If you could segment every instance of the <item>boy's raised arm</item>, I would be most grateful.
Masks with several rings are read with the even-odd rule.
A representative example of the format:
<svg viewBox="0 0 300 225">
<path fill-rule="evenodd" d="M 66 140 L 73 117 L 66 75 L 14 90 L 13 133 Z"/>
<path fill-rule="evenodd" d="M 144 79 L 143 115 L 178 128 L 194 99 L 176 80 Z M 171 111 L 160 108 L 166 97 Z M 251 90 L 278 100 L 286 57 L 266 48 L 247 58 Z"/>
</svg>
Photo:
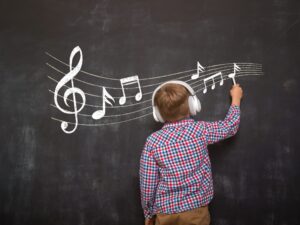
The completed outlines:
<svg viewBox="0 0 300 225">
<path fill-rule="evenodd" d="M 239 126 L 240 120 L 240 103 L 243 93 L 243 92 L 241 88 L 238 84 L 233 86 L 230 92 L 232 98 L 232 102 L 228 112 L 224 120 L 217 121 L 213 122 L 203 122 L 204 126 L 205 134 L 208 144 L 212 144 L 219 141 L 230 137 L 236 134 L 237 131 Z"/>
</svg>

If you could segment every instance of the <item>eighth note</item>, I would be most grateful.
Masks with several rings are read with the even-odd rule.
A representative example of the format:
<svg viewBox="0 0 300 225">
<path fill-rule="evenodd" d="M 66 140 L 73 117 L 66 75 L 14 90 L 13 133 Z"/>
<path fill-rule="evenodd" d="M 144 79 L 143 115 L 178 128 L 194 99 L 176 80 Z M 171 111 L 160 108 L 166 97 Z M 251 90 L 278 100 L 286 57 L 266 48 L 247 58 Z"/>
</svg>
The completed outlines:
<svg viewBox="0 0 300 225">
<path fill-rule="evenodd" d="M 192 75 L 191 78 L 193 80 L 197 79 L 198 77 L 199 79 L 199 73 L 204 71 L 205 69 L 198 61 L 197 63 L 197 73 Z"/>
<path fill-rule="evenodd" d="M 229 78 L 232 78 L 234 85 L 236 85 L 235 77 L 236 75 L 236 71 L 240 71 L 242 69 L 238 66 L 236 65 L 238 64 L 234 63 L 234 72 L 228 75 Z"/>
<path fill-rule="evenodd" d="M 203 82 L 204 80 L 204 85 L 205 87 L 203 91 L 204 95 L 207 91 L 206 81 L 207 83 L 210 79 L 211 81 L 212 79 L 213 83 L 211 87 L 212 91 L 215 87 L 215 82 L 214 78 L 218 76 L 222 77 L 221 78 L 220 82 L 220 86 L 222 86 L 224 82 L 222 74 L 222 72 L 219 72 L 211 76 L 204 79 Z"/>
<path fill-rule="evenodd" d="M 134 76 L 128 77 L 120 79 L 121 87 L 122 87 L 122 91 L 123 95 L 122 96 L 119 100 L 119 104 L 122 105 L 124 105 L 126 102 L 126 96 L 124 88 L 124 86 L 133 84 L 137 83 L 138 85 L 139 92 L 135 95 L 135 99 L 136 101 L 140 101 L 142 98 L 142 93 L 140 84 L 139 80 L 138 75 L 136 75 Z"/>
<path fill-rule="evenodd" d="M 112 105 L 112 104 L 109 100 L 109 99 L 114 102 L 115 102 L 114 98 L 107 92 L 105 87 L 103 87 L 102 92 L 102 110 L 98 110 L 93 113 L 92 116 L 93 119 L 98 120 L 104 117 L 104 116 L 106 112 L 106 103 L 110 105 Z"/>
</svg>

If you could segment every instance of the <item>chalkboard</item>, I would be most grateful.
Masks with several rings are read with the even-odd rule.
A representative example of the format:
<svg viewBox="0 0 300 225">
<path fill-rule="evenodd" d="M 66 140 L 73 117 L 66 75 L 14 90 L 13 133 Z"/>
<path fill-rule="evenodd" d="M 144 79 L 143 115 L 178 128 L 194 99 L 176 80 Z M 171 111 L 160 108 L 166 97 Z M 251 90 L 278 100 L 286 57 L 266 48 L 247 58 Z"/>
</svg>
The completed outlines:
<svg viewBox="0 0 300 225">
<path fill-rule="evenodd" d="M 209 147 L 213 173 L 215 196 L 209 207 L 213 225 L 288 224 L 299 224 L 300 185 L 299 178 L 299 98 L 300 6 L 298 0 L 242 1 L 233 0 L 223 1 L 210 0 L 170 1 L 122 0 L 79 1 L 52 0 L 38 1 L 1 1 L 0 40 L 1 145 L 0 156 L 0 225 L 42 225 L 143 224 L 144 220 L 140 200 L 138 169 L 141 151 L 148 135 L 161 128 L 161 124 L 155 123 L 151 115 L 151 102 L 140 103 L 150 99 L 151 94 L 157 83 L 173 78 L 188 77 L 198 72 L 208 77 L 212 71 L 223 71 L 224 83 L 220 85 L 221 77 L 216 78 L 214 90 L 211 79 L 208 83 L 207 93 L 203 94 L 203 80 L 197 80 L 202 86 L 194 87 L 202 104 L 202 111 L 194 119 L 207 121 L 223 119 L 230 104 L 229 91 L 233 81 L 226 76 L 234 71 L 234 62 L 239 67 L 235 79 L 245 89 L 241 109 L 241 126 L 236 136 Z M 66 101 L 72 110 L 73 93 L 76 88 L 77 110 L 85 106 L 78 114 L 67 114 L 58 109 L 55 100 L 55 89 L 60 81 L 77 67 L 81 72 L 63 84 L 73 88 Z M 122 92 L 120 79 L 124 79 L 125 95 L 132 96 L 120 104 Z M 57 104 L 64 105 L 63 96 L 67 89 L 64 85 L 60 90 Z M 103 94 L 107 97 L 105 118 L 103 112 Z M 135 96 L 139 91 L 136 75 L 139 79 L 142 96 Z M 86 101 L 84 106 L 82 96 L 78 90 L 83 91 Z M 97 110 L 98 120 L 90 117 Z M 131 104 L 135 104 L 135 108 L 125 108 Z M 99 105 L 94 109 L 88 105 Z M 73 59 L 71 68 L 68 62 Z"/>
</svg>

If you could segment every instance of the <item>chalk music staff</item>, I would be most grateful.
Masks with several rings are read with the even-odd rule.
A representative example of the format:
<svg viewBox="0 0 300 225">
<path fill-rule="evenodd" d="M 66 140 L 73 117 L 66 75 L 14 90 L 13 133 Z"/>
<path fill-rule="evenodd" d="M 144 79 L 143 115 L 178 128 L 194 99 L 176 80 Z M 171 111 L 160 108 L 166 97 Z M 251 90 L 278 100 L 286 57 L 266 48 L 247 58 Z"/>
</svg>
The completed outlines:
<svg viewBox="0 0 300 225">
<path fill-rule="evenodd" d="M 60 126 L 64 133 L 69 134 L 75 132 L 78 126 L 105 126 L 125 123 L 147 117 L 152 115 L 151 99 L 146 98 L 142 102 L 141 99 L 151 94 L 151 90 L 142 94 L 142 88 L 148 88 L 157 85 L 165 81 L 167 76 L 169 80 L 179 79 L 188 82 L 199 79 L 191 84 L 197 93 L 202 92 L 205 94 L 210 86 L 212 90 L 215 89 L 216 83 L 220 83 L 221 87 L 226 79 L 231 79 L 234 84 L 236 77 L 255 76 L 263 76 L 261 64 L 243 62 L 237 63 L 226 63 L 209 66 L 205 68 L 197 61 L 197 69 L 187 70 L 169 74 L 166 74 L 154 77 L 148 77 L 139 79 L 138 75 L 128 77 L 119 79 L 103 76 L 102 74 L 93 74 L 82 70 L 83 58 L 81 49 L 77 46 L 72 51 L 69 57 L 69 62 L 64 62 L 49 53 L 45 53 L 54 61 L 67 67 L 67 71 L 60 70 L 50 63 L 46 63 L 56 74 L 47 75 L 49 79 L 57 84 L 52 88 L 56 90 L 49 89 L 48 92 L 54 95 L 54 104 L 49 104 L 64 114 L 73 116 L 69 120 L 50 117 L 55 121 L 59 122 Z M 90 91 L 94 88 L 88 88 L 97 86 L 102 89 L 102 96 Z M 101 84 L 103 80 L 108 80 L 115 83 L 115 85 L 105 87 Z M 109 93 L 110 89 L 121 90 L 120 96 L 113 96 Z M 128 97 L 135 97 L 136 103 L 124 105 Z M 91 82 L 86 81 L 84 76 L 93 76 L 95 80 Z M 86 90 L 82 90 L 77 86 L 78 82 L 85 84 Z M 140 80 L 145 81 L 153 81 L 151 83 L 141 87 Z M 100 98 L 100 104 L 92 104 L 95 98 Z M 115 106 L 116 99 L 119 99 L 119 106 Z M 129 89 L 133 90 L 133 96 L 129 95 Z M 81 118 L 90 118 L 90 121 L 84 119 L 80 124 Z M 79 58 L 77 64 L 73 62 L 75 58 Z M 103 119 L 100 123 L 94 123 L 91 121 L 97 121 Z M 60 76 L 59 78 L 51 77 L 52 76 Z M 111 113 L 107 108 L 112 108 Z M 190 71 L 197 71 L 191 74 Z M 227 71 L 233 72 L 230 75 Z M 80 71 L 80 78 L 77 77 Z M 127 86 L 133 85 L 132 88 Z"/>
<path fill-rule="evenodd" d="M 69 69 L 70 71 L 58 82 L 54 93 L 54 101 L 57 108 L 62 112 L 66 114 L 69 114 L 74 115 L 75 119 L 75 125 L 73 129 L 69 130 L 67 130 L 69 123 L 65 121 L 61 121 L 61 129 L 66 133 L 72 133 L 77 129 L 78 123 L 78 114 L 85 106 L 86 98 L 84 92 L 80 89 L 76 87 L 74 87 L 74 83 L 73 79 L 79 72 L 82 66 L 83 60 L 82 52 L 79 46 L 78 46 L 73 49 L 69 58 Z M 58 102 L 58 94 L 61 88 L 68 83 L 69 82 L 71 83 L 71 87 L 66 90 L 63 95 L 63 99 L 66 107 L 68 108 L 66 109 L 62 108 Z M 73 68 L 72 63 L 73 65 L 73 60 L 74 56 L 79 53 L 80 58 L 76 66 Z M 73 108 L 71 107 L 67 101 L 70 95 L 72 95 L 73 104 Z M 76 94 L 78 94 L 81 98 L 82 102 L 79 102 L 80 106 L 78 109 Z"/>
<path fill-rule="evenodd" d="M 137 84 L 138 86 L 138 90 L 139 90 L 137 94 L 135 95 L 135 99 L 136 101 L 140 101 L 142 98 L 142 93 L 139 79 L 138 75 L 134 75 L 136 76 L 132 76 L 120 79 L 120 81 L 122 89 L 122 96 L 119 100 L 119 104 L 122 105 L 124 105 L 126 102 L 126 94 L 124 86 L 132 85 L 133 84 Z"/>
</svg>

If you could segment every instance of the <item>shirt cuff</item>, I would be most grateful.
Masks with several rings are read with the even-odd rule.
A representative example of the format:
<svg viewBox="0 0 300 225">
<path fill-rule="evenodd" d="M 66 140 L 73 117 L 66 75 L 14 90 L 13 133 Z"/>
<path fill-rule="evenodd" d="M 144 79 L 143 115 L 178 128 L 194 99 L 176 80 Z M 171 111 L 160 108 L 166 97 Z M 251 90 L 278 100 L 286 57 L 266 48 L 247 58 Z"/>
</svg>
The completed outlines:
<svg viewBox="0 0 300 225">
<path fill-rule="evenodd" d="M 144 214 L 145 218 L 150 219 L 153 217 L 152 213 L 148 212 L 150 211 L 144 210 Z"/>
<path fill-rule="evenodd" d="M 238 111 L 239 113 L 240 110 L 240 106 L 235 105 L 231 105 L 230 108 L 232 111 Z"/>
</svg>

